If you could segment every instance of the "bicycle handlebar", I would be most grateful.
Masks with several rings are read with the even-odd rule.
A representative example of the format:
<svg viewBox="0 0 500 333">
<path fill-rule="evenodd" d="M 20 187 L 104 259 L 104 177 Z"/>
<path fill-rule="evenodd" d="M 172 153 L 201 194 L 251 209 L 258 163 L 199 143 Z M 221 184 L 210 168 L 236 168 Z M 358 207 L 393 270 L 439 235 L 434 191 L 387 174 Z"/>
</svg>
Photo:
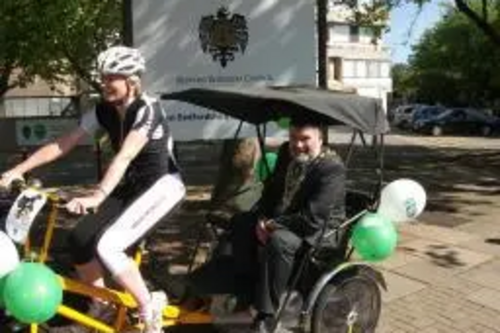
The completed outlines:
<svg viewBox="0 0 500 333">
<path fill-rule="evenodd" d="M 42 189 L 42 183 L 38 178 L 34 178 L 27 181 L 23 179 L 17 179 L 13 180 L 9 188 L 5 188 L 1 187 L 0 192 L 8 193 L 10 195 L 17 196 L 23 191 L 30 188 L 34 189 L 37 191 L 42 192 L 46 195 L 48 200 L 53 204 L 55 204 L 58 208 L 62 208 L 70 201 L 71 197 L 68 193 L 64 191 L 59 189 L 55 191 L 50 191 Z"/>
<path fill-rule="evenodd" d="M 13 180 L 8 190 L 11 194 L 18 194 L 28 186 L 25 180 L 21 179 L 17 179 Z"/>
</svg>

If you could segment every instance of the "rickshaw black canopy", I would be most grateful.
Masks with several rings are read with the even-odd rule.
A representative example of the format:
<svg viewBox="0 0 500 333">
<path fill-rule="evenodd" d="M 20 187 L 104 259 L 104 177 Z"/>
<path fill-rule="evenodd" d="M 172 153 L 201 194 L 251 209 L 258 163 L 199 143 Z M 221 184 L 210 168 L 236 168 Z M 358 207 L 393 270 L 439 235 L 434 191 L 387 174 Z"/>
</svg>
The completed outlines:
<svg viewBox="0 0 500 333">
<path fill-rule="evenodd" d="M 350 93 L 334 91 L 308 86 L 269 86 L 265 87 L 238 87 L 194 88 L 162 95 L 161 98 L 165 100 L 175 100 L 189 103 L 217 111 L 229 116 L 257 125 L 272 121 L 276 121 L 283 117 L 313 117 L 318 121 L 328 125 L 344 124 L 368 134 L 375 135 L 386 133 L 389 127 L 385 114 L 378 99 L 365 97 Z"/>
</svg>

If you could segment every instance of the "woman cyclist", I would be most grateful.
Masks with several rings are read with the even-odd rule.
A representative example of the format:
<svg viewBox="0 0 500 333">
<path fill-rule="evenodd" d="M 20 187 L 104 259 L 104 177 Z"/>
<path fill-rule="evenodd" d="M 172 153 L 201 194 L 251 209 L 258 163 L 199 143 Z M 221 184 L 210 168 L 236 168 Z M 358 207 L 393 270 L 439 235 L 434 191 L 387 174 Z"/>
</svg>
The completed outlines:
<svg viewBox="0 0 500 333">
<path fill-rule="evenodd" d="M 113 278 L 133 296 L 138 303 L 140 317 L 144 324 L 146 333 L 161 333 L 162 308 L 167 304 L 164 293 L 150 293 L 136 265 L 126 254 L 126 250 L 136 243 L 185 197 L 185 189 L 171 151 L 172 140 L 166 118 L 159 102 L 141 91 L 141 76 L 145 70 L 145 60 L 137 49 L 121 46 L 114 46 L 100 54 L 97 63 L 102 82 L 103 98 L 92 111 L 84 114 L 77 128 L 39 149 L 25 161 L 1 175 L 0 185 L 7 186 L 16 178 L 21 178 L 26 172 L 64 156 L 88 136 L 92 136 L 101 127 L 108 135 L 113 148 L 116 153 L 104 176 L 91 195 L 72 199 L 67 205 L 69 212 L 86 215 L 69 234 L 69 242 L 79 277 L 85 282 L 97 286 L 104 286 L 102 265 L 112 273 Z M 97 213 L 87 215 L 87 211 L 95 208 Z"/>
</svg>

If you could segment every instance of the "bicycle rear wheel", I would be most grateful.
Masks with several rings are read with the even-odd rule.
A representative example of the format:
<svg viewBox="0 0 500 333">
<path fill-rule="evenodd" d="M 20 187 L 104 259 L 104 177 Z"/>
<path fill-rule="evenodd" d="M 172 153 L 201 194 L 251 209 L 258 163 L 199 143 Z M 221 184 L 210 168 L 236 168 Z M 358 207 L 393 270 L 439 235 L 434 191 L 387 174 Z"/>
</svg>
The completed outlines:
<svg viewBox="0 0 500 333">
<path fill-rule="evenodd" d="M 312 333 L 374 333 L 380 316 L 381 308 L 381 297 L 380 290 L 377 284 L 371 279 L 362 275 L 354 275 L 326 285 L 320 294 L 314 308 L 312 322 Z"/>
</svg>

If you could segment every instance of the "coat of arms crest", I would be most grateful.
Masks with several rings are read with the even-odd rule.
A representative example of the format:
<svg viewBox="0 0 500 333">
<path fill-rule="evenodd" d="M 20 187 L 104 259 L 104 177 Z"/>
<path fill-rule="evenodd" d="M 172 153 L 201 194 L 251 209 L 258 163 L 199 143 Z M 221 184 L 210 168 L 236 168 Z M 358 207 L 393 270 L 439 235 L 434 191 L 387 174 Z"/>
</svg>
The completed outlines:
<svg viewBox="0 0 500 333">
<path fill-rule="evenodd" d="M 243 15 L 237 14 L 231 14 L 226 7 L 221 7 L 215 15 L 202 16 L 199 26 L 199 38 L 202 49 L 204 53 L 211 53 L 213 61 L 219 61 L 222 67 L 226 67 L 229 61 L 234 61 L 235 57 L 235 53 L 239 52 L 244 53 L 247 46 L 249 37 L 246 19 Z"/>
</svg>

